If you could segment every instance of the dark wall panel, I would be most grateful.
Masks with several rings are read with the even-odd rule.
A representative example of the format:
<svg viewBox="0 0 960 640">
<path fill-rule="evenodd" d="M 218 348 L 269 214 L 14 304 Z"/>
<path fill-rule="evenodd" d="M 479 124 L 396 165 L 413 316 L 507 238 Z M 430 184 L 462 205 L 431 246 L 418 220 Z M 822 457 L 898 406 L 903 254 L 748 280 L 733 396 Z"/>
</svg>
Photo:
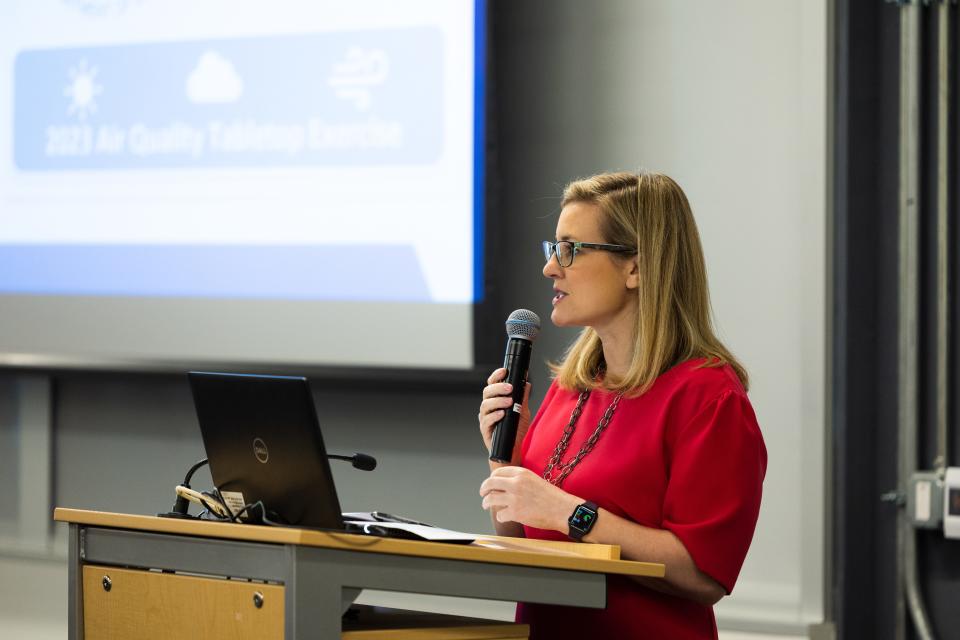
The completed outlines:
<svg viewBox="0 0 960 640">
<path fill-rule="evenodd" d="M 896 574 L 896 523 L 898 508 L 893 502 L 880 502 L 880 495 L 897 489 L 898 441 L 898 359 L 899 251 L 898 204 L 899 158 L 900 6 L 863 0 L 838 0 L 834 5 L 836 25 L 834 191 L 834 372 L 833 441 L 835 461 L 833 602 L 840 638 L 894 638 L 900 590 Z M 932 469 L 936 439 L 936 355 L 944 346 L 936 341 L 936 274 L 938 233 L 936 223 L 936 23 L 933 7 L 922 8 L 922 46 L 920 76 L 920 267 L 917 293 L 920 301 L 918 363 L 920 373 L 918 407 L 919 443 L 917 466 Z M 945 540 L 942 531 L 920 532 L 917 545 L 921 585 L 937 637 L 952 637 L 951 630 L 960 627 L 960 543 Z M 957 259 L 951 258 L 951 299 L 952 317 L 958 317 Z M 951 210 L 950 252 L 956 253 L 960 247 L 955 203 Z M 959 464 L 957 442 L 960 431 L 951 419 L 952 463 Z M 958 390 L 959 366 L 950 358 L 951 389 Z M 951 191 L 955 195 L 960 176 L 953 163 Z M 950 415 L 955 417 L 957 392 L 950 394 Z M 955 161 L 958 136 L 953 134 L 951 156 Z M 954 321 L 951 331 L 954 346 L 959 335 Z M 956 132 L 957 117 L 955 101 L 951 117 Z M 956 10 L 951 29 L 956 33 Z"/>
</svg>

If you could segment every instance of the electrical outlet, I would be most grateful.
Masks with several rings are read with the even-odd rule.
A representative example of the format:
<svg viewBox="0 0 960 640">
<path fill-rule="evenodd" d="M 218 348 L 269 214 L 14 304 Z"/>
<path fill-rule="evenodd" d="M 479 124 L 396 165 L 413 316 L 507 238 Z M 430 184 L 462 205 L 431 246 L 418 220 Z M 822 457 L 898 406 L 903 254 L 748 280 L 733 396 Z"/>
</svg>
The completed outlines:
<svg viewBox="0 0 960 640">
<path fill-rule="evenodd" d="M 943 521 L 943 483 L 934 471 L 922 471 L 913 473 L 907 493 L 907 512 L 912 524 L 915 528 L 930 529 L 939 529 Z"/>
<path fill-rule="evenodd" d="M 944 484 L 944 494 L 942 499 L 943 509 L 944 535 L 948 538 L 960 539 L 960 467 L 951 467 L 947 469 Z"/>
</svg>

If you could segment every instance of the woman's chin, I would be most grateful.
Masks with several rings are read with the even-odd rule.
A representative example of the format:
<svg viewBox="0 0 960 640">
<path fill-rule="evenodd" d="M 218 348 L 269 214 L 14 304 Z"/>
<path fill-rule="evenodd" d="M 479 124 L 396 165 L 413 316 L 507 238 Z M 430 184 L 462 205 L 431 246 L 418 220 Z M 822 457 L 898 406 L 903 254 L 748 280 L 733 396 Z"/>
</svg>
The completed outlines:
<svg viewBox="0 0 960 640">
<path fill-rule="evenodd" d="M 554 325 L 558 327 L 562 327 L 573 326 L 573 323 L 570 322 L 568 318 L 566 318 L 562 312 L 559 312 L 555 307 L 551 313 L 551 320 Z"/>
</svg>

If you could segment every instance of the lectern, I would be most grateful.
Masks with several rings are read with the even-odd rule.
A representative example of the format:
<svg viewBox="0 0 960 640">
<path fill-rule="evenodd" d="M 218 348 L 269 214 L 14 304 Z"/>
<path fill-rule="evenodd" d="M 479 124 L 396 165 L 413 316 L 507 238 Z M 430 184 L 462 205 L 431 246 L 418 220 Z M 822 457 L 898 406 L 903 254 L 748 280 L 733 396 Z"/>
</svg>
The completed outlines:
<svg viewBox="0 0 960 640">
<path fill-rule="evenodd" d="M 69 524 L 69 639 L 74 640 L 108 638 L 120 628 L 124 637 L 254 638 L 340 640 L 342 615 L 363 588 L 389 591 L 602 608 L 606 603 L 606 575 L 664 577 L 663 564 L 619 560 L 619 547 L 612 546 L 484 537 L 467 546 L 383 538 L 325 531 L 172 519 L 58 508 L 53 518 Z"/>
</svg>

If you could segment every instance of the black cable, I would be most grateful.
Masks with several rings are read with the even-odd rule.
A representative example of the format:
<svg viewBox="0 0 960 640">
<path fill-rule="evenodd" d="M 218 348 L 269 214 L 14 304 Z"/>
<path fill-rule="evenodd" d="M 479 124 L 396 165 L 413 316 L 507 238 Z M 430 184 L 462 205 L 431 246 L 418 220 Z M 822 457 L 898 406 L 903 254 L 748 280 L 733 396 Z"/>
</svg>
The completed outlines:
<svg viewBox="0 0 960 640">
<path fill-rule="evenodd" d="M 202 496 L 219 505 L 225 510 L 229 512 L 229 508 L 225 505 L 223 501 L 219 496 L 214 494 L 210 492 L 201 492 L 201 496 Z M 221 514 L 215 509 L 212 510 L 218 518 L 223 519 L 226 517 Z"/>
<path fill-rule="evenodd" d="M 259 503 L 251 503 L 244 505 L 242 509 L 241 509 L 232 517 L 232 521 L 237 522 L 242 515 L 258 504 L 263 504 L 258 502 Z"/>
<path fill-rule="evenodd" d="M 262 521 L 271 526 L 281 527 L 286 525 L 282 523 L 273 521 L 273 520 L 267 517 L 267 511 L 261 500 L 257 502 L 260 502 L 262 512 L 261 517 Z"/>
<path fill-rule="evenodd" d="M 189 502 L 187 498 L 181 495 L 177 495 L 174 506 L 170 512 L 157 514 L 162 517 L 185 518 L 194 518 L 189 515 Z M 182 486 L 189 489 L 190 488 L 190 481 L 195 472 L 201 467 L 207 464 L 209 459 L 205 458 L 192 465 L 185 476 Z"/>
<path fill-rule="evenodd" d="M 267 515 L 268 511 L 261 499 L 256 502 L 247 504 L 239 511 L 235 514 L 235 518 L 239 521 L 240 516 L 246 512 L 251 511 L 255 508 L 259 507 L 260 511 L 259 521 L 264 524 L 270 526 L 275 526 L 279 527 L 284 525 L 273 520 Z"/>
<path fill-rule="evenodd" d="M 238 512 L 234 513 L 224 499 L 219 489 L 214 489 L 213 493 L 207 492 L 202 492 L 202 495 L 210 498 L 218 503 L 227 512 L 228 516 L 224 517 L 216 514 L 216 510 L 211 507 L 201 500 L 206 507 L 219 518 L 223 520 L 227 520 L 233 523 L 237 523 L 242 515 L 258 505 L 261 509 L 261 519 L 268 524 L 274 524 L 266 516 L 266 509 L 261 501 L 244 505 Z"/>
<path fill-rule="evenodd" d="M 195 518 L 200 518 L 205 514 L 221 521 L 228 521 L 232 523 L 238 523 L 244 514 L 258 507 L 260 511 L 260 521 L 266 525 L 279 527 L 284 525 L 271 519 L 268 515 L 268 511 L 262 500 L 252 503 L 245 504 L 238 512 L 234 513 L 218 488 L 214 488 L 212 492 L 200 492 L 201 497 L 199 500 L 205 511 Z M 185 480 L 184 486 L 188 488 L 187 484 L 189 479 L 197 469 L 208 462 L 203 460 L 193 466 L 189 471 Z M 226 512 L 227 516 L 221 515 L 220 511 L 212 506 L 211 502 L 217 504 Z"/>
<path fill-rule="evenodd" d="M 233 513 L 229 506 L 223 498 L 219 488 L 215 488 L 213 492 L 217 499 L 219 503 L 223 506 L 227 513 L 231 522 L 236 522 L 236 518 Z"/>
<path fill-rule="evenodd" d="M 201 467 L 208 464 L 209 462 L 207 458 L 204 458 L 193 465 L 188 471 L 182 484 L 184 487 L 191 488 L 189 483 L 196 471 Z"/>
<path fill-rule="evenodd" d="M 219 514 L 216 509 L 211 506 L 207 501 L 201 498 L 200 501 L 206 512 L 211 514 L 221 520 L 225 518 Z M 199 518 L 200 516 L 196 516 Z"/>
</svg>

